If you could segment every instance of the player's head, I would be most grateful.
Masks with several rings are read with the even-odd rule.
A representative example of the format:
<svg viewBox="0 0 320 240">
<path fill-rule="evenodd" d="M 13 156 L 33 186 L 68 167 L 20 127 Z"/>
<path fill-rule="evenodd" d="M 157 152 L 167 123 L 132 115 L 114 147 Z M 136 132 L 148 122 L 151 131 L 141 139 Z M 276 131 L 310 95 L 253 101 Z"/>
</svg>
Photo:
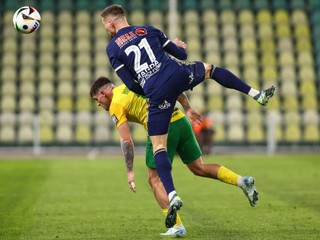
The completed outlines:
<svg viewBox="0 0 320 240">
<path fill-rule="evenodd" d="M 92 83 L 90 91 L 90 95 L 92 99 L 96 101 L 98 105 L 108 111 L 109 109 L 112 98 L 113 92 L 112 94 L 113 85 L 110 79 L 109 79 L 106 77 L 102 76 L 100 77 Z"/>
<path fill-rule="evenodd" d="M 121 5 L 114 4 L 109 6 L 102 11 L 100 15 L 104 26 L 109 35 L 112 37 L 116 34 L 119 29 L 118 28 L 121 23 L 127 23 L 125 15 L 126 15 L 124 10 Z"/>
</svg>

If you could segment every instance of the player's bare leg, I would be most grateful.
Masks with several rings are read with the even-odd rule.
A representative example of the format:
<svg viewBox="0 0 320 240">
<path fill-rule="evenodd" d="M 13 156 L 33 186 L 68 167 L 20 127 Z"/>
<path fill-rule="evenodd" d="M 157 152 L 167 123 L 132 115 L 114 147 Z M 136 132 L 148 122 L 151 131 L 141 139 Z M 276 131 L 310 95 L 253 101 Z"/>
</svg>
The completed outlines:
<svg viewBox="0 0 320 240">
<path fill-rule="evenodd" d="M 256 206 L 258 199 L 258 193 L 256 190 L 254 183 L 255 181 L 253 177 L 246 177 L 248 176 L 243 177 L 224 167 L 218 164 L 210 163 L 204 163 L 200 156 L 198 159 L 186 165 L 195 175 L 214 179 L 218 179 L 218 180 L 232 185 L 239 186 L 243 191 L 245 195 L 248 199 L 251 206 Z"/>
</svg>

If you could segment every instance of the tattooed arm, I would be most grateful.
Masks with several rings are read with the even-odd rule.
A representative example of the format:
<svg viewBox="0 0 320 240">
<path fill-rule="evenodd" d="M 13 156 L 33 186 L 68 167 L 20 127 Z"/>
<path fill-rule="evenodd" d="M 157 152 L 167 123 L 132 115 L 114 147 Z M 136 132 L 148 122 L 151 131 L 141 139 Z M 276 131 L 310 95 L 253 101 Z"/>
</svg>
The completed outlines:
<svg viewBox="0 0 320 240">
<path fill-rule="evenodd" d="M 134 158 L 134 145 L 131 136 L 130 129 L 128 123 L 129 122 L 124 122 L 118 128 L 120 136 L 120 142 L 125 161 L 127 171 L 128 183 L 130 188 L 134 193 L 136 190 L 134 180 L 133 164 Z"/>
<path fill-rule="evenodd" d="M 181 104 L 185 111 L 189 120 L 192 124 L 198 125 L 198 124 L 202 123 L 202 118 L 200 114 L 195 110 L 191 107 L 189 100 L 186 94 L 184 92 L 180 94 L 177 100 Z"/>
</svg>

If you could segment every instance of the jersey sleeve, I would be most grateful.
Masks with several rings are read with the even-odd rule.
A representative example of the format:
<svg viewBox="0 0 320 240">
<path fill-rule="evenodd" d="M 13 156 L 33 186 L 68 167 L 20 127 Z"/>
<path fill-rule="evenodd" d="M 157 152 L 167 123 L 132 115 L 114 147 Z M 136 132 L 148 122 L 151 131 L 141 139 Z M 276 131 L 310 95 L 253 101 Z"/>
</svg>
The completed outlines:
<svg viewBox="0 0 320 240">
<path fill-rule="evenodd" d="M 111 46 L 113 45 L 111 44 L 109 44 L 106 50 L 108 57 L 112 67 L 113 67 L 116 72 L 123 67 L 124 67 L 124 64 L 115 56 L 117 56 L 116 52 L 116 48 Z"/>
<path fill-rule="evenodd" d="M 168 53 L 176 58 L 181 60 L 185 60 L 187 57 L 187 55 L 186 50 L 180 47 L 179 47 L 171 41 L 168 38 L 162 31 L 153 27 L 152 29 L 157 32 L 157 34 L 163 49 Z"/>
<path fill-rule="evenodd" d="M 115 103 L 110 106 L 109 113 L 113 121 L 116 125 L 118 129 L 120 125 L 128 120 L 126 116 L 126 110 L 122 105 L 118 104 Z"/>
</svg>

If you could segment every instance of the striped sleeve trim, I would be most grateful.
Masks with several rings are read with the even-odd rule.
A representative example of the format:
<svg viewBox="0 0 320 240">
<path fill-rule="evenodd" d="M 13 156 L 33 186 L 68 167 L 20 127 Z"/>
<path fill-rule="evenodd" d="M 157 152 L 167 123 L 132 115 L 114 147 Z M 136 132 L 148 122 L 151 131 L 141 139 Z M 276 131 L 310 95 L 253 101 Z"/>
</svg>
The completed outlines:
<svg viewBox="0 0 320 240">
<path fill-rule="evenodd" d="M 163 49 L 170 41 L 169 39 L 162 45 Z"/>
<path fill-rule="evenodd" d="M 123 64 L 121 65 L 114 70 L 117 71 L 123 67 L 125 65 Z"/>
</svg>

